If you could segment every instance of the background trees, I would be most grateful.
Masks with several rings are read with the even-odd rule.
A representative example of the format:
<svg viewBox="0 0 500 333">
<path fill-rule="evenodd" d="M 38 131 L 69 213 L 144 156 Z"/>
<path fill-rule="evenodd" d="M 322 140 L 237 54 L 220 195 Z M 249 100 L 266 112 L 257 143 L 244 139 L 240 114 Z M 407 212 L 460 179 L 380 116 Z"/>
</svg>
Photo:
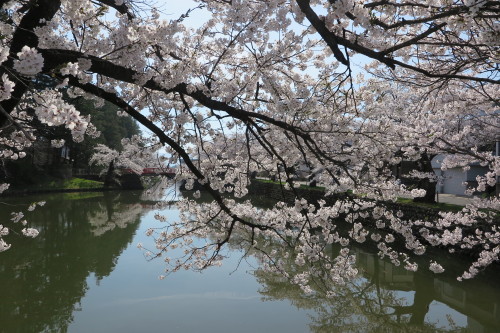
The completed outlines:
<svg viewBox="0 0 500 333">
<path fill-rule="evenodd" d="M 346 246 L 350 241 L 376 241 L 382 253 L 397 262 L 403 255 L 365 228 L 368 217 L 406 242 L 406 248 L 420 254 L 426 245 L 411 235 L 420 231 L 431 245 L 462 244 L 466 247 L 479 247 L 480 262 L 475 269 L 498 259 L 498 231 L 491 224 L 496 214 L 485 213 L 478 208 L 498 209 L 498 199 L 485 200 L 453 217 L 444 213 L 441 221 L 411 221 L 383 204 L 400 196 L 425 196 L 425 189 L 408 189 L 393 176 L 392 167 L 405 159 L 417 161 L 430 154 L 449 153 L 445 167 L 477 162 L 490 166 L 491 172 L 477 182 L 495 184 L 500 164 L 497 156 L 477 150 L 481 136 L 491 142 L 498 138 L 498 89 L 497 46 L 499 6 L 498 1 L 350 1 L 346 0 L 198 1 L 211 14 L 199 29 L 193 30 L 181 24 L 183 19 L 164 21 L 156 8 L 136 7 L 134 1 L 37 0 L 2 2 L 4 13 L 1 75 L 3 83 L 0 120 L 15 129 L 14 138 L 5 141 L 5 157 L 12 156 L 31 144 L 30 134 L 17 119 L 24 108 L 33 105 L 41 122 L 50 125 L 64 124 L 79 142 L 93 127 L 53 89 L 33 92 L 33 75 L 52 75 L 73 95 L 106 101 L 120 108 L 152 132 L 152 136 L 165 147 L 170 165 L 184 161 L 176 180 L 198 181 L 215 201 L 202 208 L 181 204 L 186 213 L 173 232 L 157 237 L 160 253 L 176 242 L 186 246 L 189 254 L 176 267 L 203 268 L 219 261 L 218 253 L 237 228 L 293 239 L 307 262 L 321 255 L 322 247 L 312 230 L 319 227 L 325 240 Z M 264 214 L 251 206 L 226 199 L 222 194 L 234 189 L 233 195 L 243 196 L 249 176 L 264 169 L 294 188 L 292 167 L 300 162 L 321 170 L 316 177 L 327 187 L 327 193 L 349 192 L 349 196 L 332 207 L 319 207 L 298 197 L 294 212 L 279 204 Z M 201 249 L 190 247 L 191 236 L 203 236 L 214 223 L 219 230 L 214 242 Z M 474 225 L 479 218 L 490 225 L 489 235 L 458 237 L 461 227 Z M 354 76 L 353 56 L 358 55 L 371 62 L 365 66 L 366 78 Z M 235 154 L 224 154 L 235 132 L 243 139 L 242 149 Z M 334 219 L 340 216 L 353 226 L 350 231 L 342 234 L 335 230 Z M 289 218 L 286 224 L 276 217 L 282 213 Z M 414 176 L 429 178 L 429 174 L 419 173 Z M 455 127 L 465 119 L 469 125 Z M 451 239 L 450 230 L 457 231 Z"/>
<path fill-rule="evenodd" d="M 81 97 L 70 98 L 63 90 L 63 97 L 64 101 L 75 107 L 85 117 L 89 117 L 97 130 L 96 135 L 81 142 L 74 142 L 70 130 L 61 126 L 50 126 L 40 121 L 36 116 L 33 108 L 26 109 L 29 117 L 23 126 L 28 129 L 38 138 L 38 143 L 26 150 L 26 157 L 6 162 L 3 170 L 4 180 L 14 186 L 21 187 L 38 183 L 43 180 L 45 176 L 64 164 L 73 169 L 83 169 L 89 174 L 90 161 L 97 145 L 104 145 L 112 149 L 120 151 L 123 147 L 121 142 L 123 138 L 129 138 L 140 133 L 139 127 L 132 118 L 121 115 L 120 109 L 108 102 L 104 102 L 99 105 L 94 101 L 87 100 Z M 39 75 L 33 82 L 35 90 L 53 89 L 57 85 L 56 81 L 47 76 Z"/>
</svg>

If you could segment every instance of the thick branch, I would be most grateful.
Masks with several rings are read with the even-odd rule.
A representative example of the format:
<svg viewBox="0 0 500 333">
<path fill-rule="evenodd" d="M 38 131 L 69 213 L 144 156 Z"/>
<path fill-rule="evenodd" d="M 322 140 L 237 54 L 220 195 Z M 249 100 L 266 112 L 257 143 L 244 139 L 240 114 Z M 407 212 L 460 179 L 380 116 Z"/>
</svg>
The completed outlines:
<svg viewBox="0 0 500 333">
<path fill-rule="evenodd" d="M 310 0 L 296 0 L 297 3 L 302 11 L 306 16 L 309 21 L 327 44 L 330 48 L 333 53 L 334 57 L 340 62 L 346 66 L 349 66 L 349 62 L 341 51 L 338 46 L 339 44 L 338 37 L 334 34 L 329 31 L 326 26 L 324 22 L 315 13 L 310 6 Z"/>
<path fill-rule="evenodd" d="M 126 4 L 125 2 L 120 5 L 116 5 L 116 4 L 115 0 L 94 0 L 96 1 L 103 4 L 113 8 L 120 13 L 123 14 L 127 15 L 128 19 L 131 20 L 135 17 L 134 16 L 130 9 Z"/>
<path fill-rule="evenodd" d="M 59 0 L 39 0 L 34 2 L 28 11 L 23 17 L 19 25 L 14 32 L 10 46 L 9 52 L 11 56 L 0 68 L 0 76 L 7 72 L 9 77 L 16 85 L 10 99 L 0 102 L 3 109 L 8 113 L 12 112 L 28 89 L 29 80 L 20 78 L 12 75 L 5 69 L 12 69 L 14 61 L 13 57 L 18 54 L 25 45 L 33 48 L 38 46 L 38 38 L 34 32 L 35 28 L 45 25 L 44 21 L 50 21 L 59 9 L 61 4 Z M 8 120 L 4 115 L 0 115 L 0 127 Z"/>
</svg>

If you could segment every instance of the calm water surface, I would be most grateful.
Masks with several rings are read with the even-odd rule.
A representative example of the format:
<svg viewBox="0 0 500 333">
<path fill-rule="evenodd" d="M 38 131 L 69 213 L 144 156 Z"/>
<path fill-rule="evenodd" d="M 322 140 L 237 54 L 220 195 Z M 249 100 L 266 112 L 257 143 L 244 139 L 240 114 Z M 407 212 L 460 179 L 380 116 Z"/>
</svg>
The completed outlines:
<svg viewBox="0 0 500 333">
<path fill-rule="evenodd" d="M 8 198 L 3 200 L 0 217 L 8 220 L 10 211 L 23 210 L 33 201 L 47 200 L 46 205 L 27 215 L 29 221 L 42 232 L 36 239 L 15 239 L 14 248 L 0 254 L 0 332 L 308 332 L 500 332 L 500 290 L 497 272 L 493 271 L 479 279 L 465 283 L 457 283 L 452 275 L 413 274 L 380 260 L 368 249 L 354 248 L 361 273 L 360 278 L 335 291 L 337 296 L 330 299 L 319 295 L 303 296 L 298 289 L 282 279 L 259 270 L 258 262 L 251 257 L 240 262 L 242 251 L 235 249 L 222 267 L 210 269 L 201 274 L 188 271 L 178 272 L 162 280 L 157 279 L 164 269 L 162 260 L 148 261 L 137 247 L 137 243 L 152 244 L 152 238 L 145 236 L 146 229 L 162 225 L 154 219 L 155 202 L 136 192 L 60 194 L 41 197 Z M 161 209 L 168 219 L 175 219 L 178 213 L 174 206 Z"/>
</svg>

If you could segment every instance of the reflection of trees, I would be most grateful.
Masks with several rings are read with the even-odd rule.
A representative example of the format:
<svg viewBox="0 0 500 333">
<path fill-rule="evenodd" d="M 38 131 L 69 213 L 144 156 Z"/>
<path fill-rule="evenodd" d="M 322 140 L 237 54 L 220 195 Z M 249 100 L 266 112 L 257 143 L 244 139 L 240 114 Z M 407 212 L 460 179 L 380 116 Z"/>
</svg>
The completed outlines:
<svg viewBox="0 0 500 333">
<path fill-rule="evenodd" d="M 152 178 L 144 177 L 144 181 L 149 180 L 149 182 L 154 182 L 151 186 L 147 187 L 147 189 L 142 192 L 141 197 L 141 201 L 157 201 L 165 199 L 165 197 L 173 199 L 177 199 L 178 195 L 180 195 L 177 184 L 173 183 L 171 179 L 165 176 L 158 176 Z"/>
<path fill-rule="evenodd" d="M 1 256 L 0 275 L 0 283 L 3 287 L 0 302 L 0 311 L 2 318 L 2 328 L 7 332 L 29 331 L 34 332 L 48 331 L 53 332 L 64 332 L 72 318 L 72 313 L 78 306 L 87 289 L 87 277 L 93 272 L 98 280 L 109 275 L 114 268 L 118 257 L 131 241 L 140 221 L 140 217 L 144 210 L 139 206 L 126 204 L 128 196 L 133 195 L 126 193 L 122 199 L 111 193 L 105 193 L 104 195 L 83 200 L 60 200 L 62 195 L 48 197 L 45 209 L 39 209 L 29 221 L 40 230 L 40 235 L 35 240 L 21 239 L 18 247 Z"/>
<path fill-rule="evenodd" d="M 448 270 L 438 275 L 422 270 L 415 273 L 380 259 L 376 254 L 380 250 L 368 243 L 360 244 L 350 242 L 349 249 L 351 254 L 355 254 L 357 268 L 363 273 L 354 279 L 344 279 L 343 267 L 348 269 L 348 265 L 338 265 L 337 259 L 350 256 L 341 254 L 340 245 L 327 245 L 319 229 L 304 230 L 320 236 L 310 238 L 306 251 L 311 251 L 319 247 L 326 256 L 319 256 L 311 262 L 299 258 L 302 249 L 296 238 L 285 235 L 279 240 L 273 237 L 267 237 L 265 232 L 256 233 L 242 227 L 234 229 L 229 247 L 234 249 L 241 250 L 259 259 L 260 265 L 254 274 L 263 286 L 261 292 L 265 299 L 278 300 L 288 300 L 297 307 L 313 311 L 311 330 L 318 332 L 457 332 L 500 332 L 500 290 L 496 284 L 482 284 L 489 278 L 498 276 L 498 269 L 490 268 L 491 275 L 485 274 L 471 281 L 461 282 L 456 281 L 456 276 L 470 264 L 470 258 L 456 259 L 447 263 Z M 467 328 L 457 328 L 451 317 L 442 319 L 440 323 L 430 323 L 425 320 L 433 301 L 439 302 L 467 316 Z M 426 256 L 414 257 L 410 259 L 424 268 L 428 266 L 429 258 L 447 259 L 446 251 L 431 248 Z M 206 199 L 202 195 L 196 202 L 204 202 Z M 339 222 L 337 230 L 342 230 L 345 226 Z M 403 247 L 396 240 L 394 248 Z M 216 235 L 218 230 L 214 221 L 214 231 Z M 403 291 L 414 295 L 410 298 Z"/>
<path fill-rule="evenodd" d="M 313 276 L 308 280 L 313 292 L 305 295 L 299 286 L 295 285 L 280 275 L 259 268 L 254 273 L 258 281 L 262 286 L 260 292 L 267 300 L 288 300 L 298 308 L 312 310 L 310 329 L 314 332 L 431 332 L 438 331 L 436 327 L 422 322 L 417 326 L 408 326 L 408 319 L 403 316 L 394 316 L 394 307 L 404 307 L 406 300 L 395 292 L 384 288 L 374 280 L 359 278 L 352 280 L 340 285 L 326 279 L 321 275 Z M 299 267 L 291 260 L 286 260 L 284 267 L 293 276 L 305 268 Z"/>
<path fill-rule="evenodd" d="M 362 249 L 357 248 L 356 252 L 359 260 L 358 264 L 362 269 L 367 279 L 375 280 L 380 287 L 386 289 L 404 291 L 413 291 L 414 295 L 412 304 L 400 306 L 391 306 L 397 319 L 405 315 L 410 324 L 421 325 L 424 321 L 425 316 L 429 313 L 429 305 L 434 301 L 442 303 L 466 316 L 468 321 L 467 332 L 498 332 L 500 328 L 500 291 L 498 287 L 497 278 L 499 272 L 498 268 L 491 267 L 487 273 L 466 282 L 457 282 L 455 272 L 447 272 L 437 275 L 421 271 L 413 273 L 393 265 Z"/>
<path fill-rule="evenodd" d="M 91 231 L 94 236 L 100 236 L 107 232 L 118 228 L 123 229 L 125 228 L 130 224 L 138 223 L 138 218 L 144 210 L 144 207 L 139 202 L 127 204 L 122 204 L 113 196 L 115 195 L 108 192 L 104 192 L 104 200 L 98 202 L 99 209 L 87 211 L 87 219 L 91 226 Z"/>
<path fill-rule="evenodd" d="M 500 327 L 500 321 L 497 310 L 500 304 L 500 291 L 496 288 L 487 286 L 481 278 L 466 283 L 456 281 L 453 273 L 437 275 L 420 271 L 413 273 L 380 259 L 373 251 L 369 252 L 361 248 L 351 248 L 357 259 L 356 265 L 361 273 L 357 278 L 337 284 L 326 272 L 331 260 L 326 260 L 300 265 L 295 262 L 294 249 L 287 248 L 285 242 L 279 244 L 260 237 L 249 253 L 258 258 L 261 265 L 253 272 L 262 287 L 260 291 L 265 300 L 288 300 L 298 308 L 311 310 L 310 330 L 316 332 L 488 332 L 497 332 Z M 468 328 L 459 328 L 453 322 L 453 318 L 443 318 L 442 322 L 432 323 L 424 321 L 432 301 L 438 301 L 468 316 Z M 311 291 L 307 293 L 297 284 L 293 282 L 293 278 L 305 272 L 308 274 Z M 234 248 L 248 248 L 248 239 L 243 232 L 239 232 L 235 242 L 230 245 Z M 450 301 L 451 289 L 454 294 L 460 294 L 462 303 Z M 330 253 L 332 257 L 338 256 L 339 249 L 332 245 Z M 488 308 L 489 312 L 477 308 L 482 306 Z M 482 298 L 473 297 L 478 293 L 482 293 Z M 408 293 L 413 293 L 413 299 L 408 299 Z M 280 273 L 276 272 L 277 265 Z M 400 291 L 409 292 L 405 294 Z"/>
</svg>

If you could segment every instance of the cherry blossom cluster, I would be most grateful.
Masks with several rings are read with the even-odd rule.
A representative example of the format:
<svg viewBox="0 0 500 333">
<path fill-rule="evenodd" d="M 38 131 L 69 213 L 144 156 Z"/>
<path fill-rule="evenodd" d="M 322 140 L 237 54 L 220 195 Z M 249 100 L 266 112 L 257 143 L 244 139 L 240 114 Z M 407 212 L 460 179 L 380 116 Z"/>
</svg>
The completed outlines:
<svg viewBox="0 0 500 333">
<path fill-rule="evenodd" d="M 24 46 L 21 51 L 22 52 L 17 53 L 18 58 L 14 62 L 13 68 L 18 72 L 23 75 L 28 76 L 34 76 L 39 73 L 40 73 L 43 67 L 44 60 L 42 55 L 34 48 L 31 48 L 27 46 Z"/>
<path fill-rule="evenodd" d="M 8 244 L 3 238 L 13 233 L 16 234 L 20 234 L 26 237 L 35 238 L 40 233 L 37 229 L 26 227 L 28 223 L 25 217 L 25 213 L 21 211 L 17 212 L 11 212 L 10 226 L 2 225 L 0 223 L 0 252 L 6 251 L 11 248 L 11 244 Z M 31 203 L 31 205 L 26 210 L 30 212 L 35 210 L 37 206 L 44 206 L 46 202 L 42 201 Z M 8 188 L 8 184 L 1 184 L 0 189 L 2 192 Z M 22 229 L 18 231 L 19 227 L 20 224 Z"/>
<path fill-rule="evenodd" d="M 60 92 L 47 90 L 49 91 L 43 91 L 43 93 L 34 95 L 34 100 L 37 105 L 35 108 L 36 117 L 42 122 L 50 126 L 58 126 L 63 125 L 70 130 L 74 140 L 78 142 L 82 141 L 87 130 L 90 120 L 90 116 L 82 116 L 79 111 L 76 110 L 74 106 L 64 101 Z"/>
<path fill-rule="evenodd" d="M 157 166 L 159 145 L 153 141 L 155 140 L 144 138 L 136 135 L 129 139 L 127 138 L 121 140 L 122 147 L 122 151 L 117 151 L 99 143 L 95 148 L 95 152 L 89 162 L 98 166 L 108 167 L 112 163 L 114 163 L 114 167 L 117 168 L 130 169 L 137 174 L 141 174 L 144 168 L 153 166 Z M 102 171 L 105 172 L 106 168 Z"/>
<path fill-rule="evenodd" d="M 500 159 L 487 148 L 499 140 L 498 85 L 498 5 L 493 1 L 416 1 L 292 0 L 244 1 L 199 0 L 197 10 L 204 10 L 206 19 L 198 29 L 183 24 L 190 11 L 177 19 L 165 20 L 158 8 L 136 5 L 137 1 L 63 0 L 59 2 L 36 0 L 39 10 L 23 8 L 22 1 L 11 1 L 3 7 L 9 20 L 0 25 L 2 37 L 0 53 L 2 82 L 0 89 L 3 124 L 22 124 L 20 115 L 29 103 L 44 124 L 66 126 L 79 141 L 87 131 L 96 132 L 85 117 L 64 101 L 58 89 L 68 87 L 67 94 L 92 99 L 98 104 L 105 100 L 118 106 L 121 114 L 133 117 L 153 134 L 150 143 L 137 138 L 124 141 L 121 152 L 100 145 L 92 162 L 105 166 L 114 165 L 139 171 L 146 166 L 178 165 L 175 181 L 184 182 L 187 189 L 196 189 L 194 197 L 201 197 L 200 188 L 212 197 L 213 202 L 201 204 L 187 198 L 178 203 L 182 213 L 179 221 L 168 221 L 168 229 L 147 231 L 157 241 L 148 256 L 165 258 L 168 273 L 182 269 L 200 269 L 221 264 L 230 239 L 239 239 L 250 249 L 260 250 L 269 268 L 285 274 L 284 263 L 275 258 L 258 239 L 290 243 L 295 250 L 286 255 L 301 269 L 287 276 L 304 292 L 311 292 L 310 282 L 319 275 L 342 284 L 356 273 L 348 246 L 353 243 L 368 243 L 377 248 L 379 255 L 414 272 L 419 265 L 439 274 L 445 267 L 434 261 L 418 265 L 415 256 L 421 256 L 432 245 L 456 253 L 468 250 L 477 256 L 465 279 L 498 260 L 498 232 L 496 225 L 498 198 L 477 199 L 458 213 L 442 212 L 438 219 L 411 218 L 392 205 L 401 197 L 425 200 L 436 184 L 430 160 L 442 155 L 441 168 L 469 168 L 472 163 L 486 167 L 490 171 L 476 179 L 477 185 L 468 184 L 470 191 L 481 191 L 497 184 Z M 258 208 L 245 198 L 252 180 L 256 176 L 267 177 L 281 184 L 293 197 L 291 204 L 280 202 L 267 209 Z M 325 200 L 309 203 L 300 193 L 296 179 L 300 172 L 325 188 Z M 59 88 L 35 92 L 31 87 L 32 75 L 49 75 L 60 81 Z M 15 138 L 2 131 L 2 139 L 12 147 L 5 157 L 17 154 L 17 142 L 30 138 L 26 127 L 15 129 Z M 415 185 L 405 185 L 396 170 L 409 161 L 417 166 L 409 175 Z M 340 247 L 337 257 L 326 255 L 331 246 Z M 161 158 L 155 153 L 161 145 L 165 155 Z M 358 58 L 363 58 L 364 66 L 355 66 Z M 329 262 L 322 272 L 319 262 Z M 329 195 L 338 199 L 327 204 Z"/>
<path fill-rule="evenodd" d="M 2 85 L 0 89 L 0 101 L 4 100 L 8 100 L 11 96 L 11 94 L 14 88 L 15 84 L 8 78 L 7 74 L 3 74 L 2 77 Z"/>
</svg>

